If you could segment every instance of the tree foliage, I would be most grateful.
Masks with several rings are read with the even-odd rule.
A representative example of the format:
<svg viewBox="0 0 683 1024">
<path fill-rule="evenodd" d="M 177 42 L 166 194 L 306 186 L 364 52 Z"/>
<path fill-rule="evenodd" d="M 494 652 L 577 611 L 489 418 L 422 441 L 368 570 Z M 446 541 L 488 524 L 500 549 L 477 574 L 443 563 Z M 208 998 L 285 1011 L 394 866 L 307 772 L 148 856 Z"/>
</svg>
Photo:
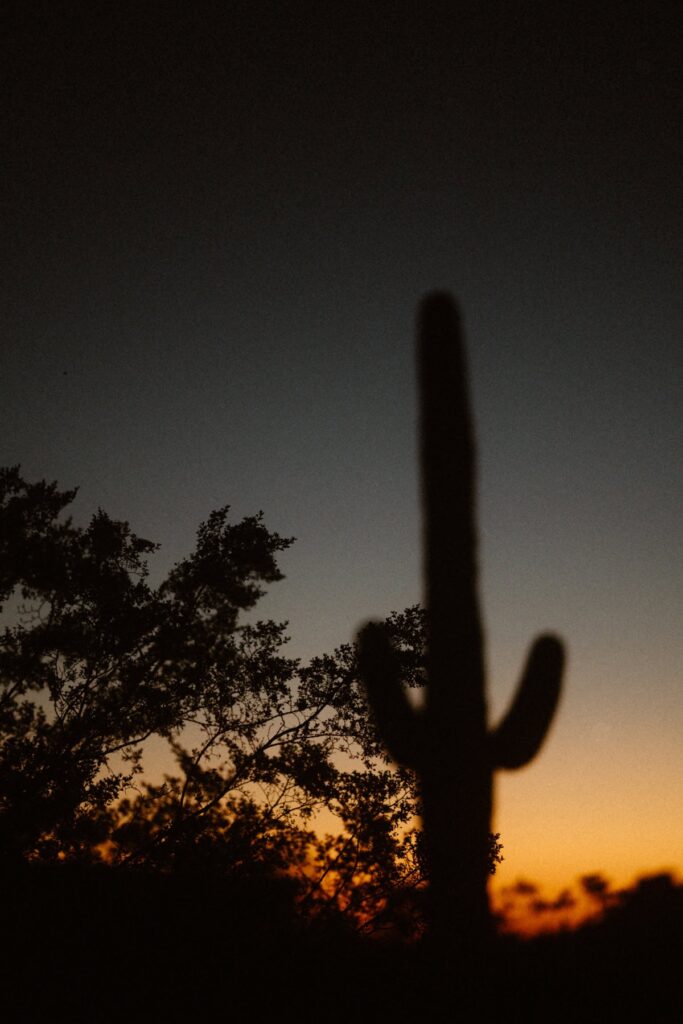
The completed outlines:
<svg viewBox="0 0 683 1024">
<path fill-rule="evenodd" d="M 194 553 L 177 564 L 157 588 L 149 585 L 148 560 L 157 547 L 99 509 L 86 526 L 78 526 L 64 513 L 77 494 L 44 482 L 27 484 L 16 467 L 0 471 L 0 597 L 17 611 L 0 636 L 0 841 L 5 858 L 101 860 L 168 871 L 207 868 L 238 876 L 278 872 L 297 876 L 301 906 L 318 914 L 342 913 L 360 929 L 418 928 L 425 869 L 414 775 L 389 761 L 366 708 L 354 644 L 345 645 L 304 665 L 286 655 L 286 624 L 244 620 L 269 584 L 282 578 L 276 558 L 292 541 L 267 530 L 260 514 L 231 524 L 228 507 L 212 513 L 199 529 Z M 417 606 L 389 615 L 385 625 L 395 645 L 405 686 L 418 691 L 424 676 L 424 611 Z M 177 766 L 160 781 L 144 781 L 145 741 L 154 735 L 165 740 Z M 499 836 L 491 837 L 489 869 L 501 860 Z"/>
</svg>

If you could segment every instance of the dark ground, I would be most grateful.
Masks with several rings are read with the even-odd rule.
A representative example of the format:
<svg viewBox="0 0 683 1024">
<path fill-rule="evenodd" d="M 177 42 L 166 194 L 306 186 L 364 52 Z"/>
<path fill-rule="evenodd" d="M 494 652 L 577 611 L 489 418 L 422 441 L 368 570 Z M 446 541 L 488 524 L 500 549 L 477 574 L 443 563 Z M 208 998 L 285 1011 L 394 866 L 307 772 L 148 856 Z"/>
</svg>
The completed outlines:
<svg viewBox="0 0 683 1024">
<path fill-rule="evenodd" d="M 73 865 L 32 867 L 2 872 L 4 953 L 1 960 L 3 1020 L 27 1022 L 194 1021 L 203 1019 L 275 1020 L 283 1013 L 297 1021 L 462 1020 L 583 1022 L 629 1020 L 666 1023 L 683 1021 L 683 998 L 681 992 L 683 889 L 665 876 L 644 881 L 599 924 L 528 941 L 505 937 L 492 952 L 475 984 L 483 999 L 474 1009 L 459 1017 L 447 1004 L 458 982 L 458 964 L 447 965 L 445 994 L 436 998 L 429 971 L 430 954 L 424 949 L 363 942 L 341 925 L 302 926 L 292 911 L 290 890 L 281 882 L 227 884 L 208 875 L 173 878 Z"/>
</svg>

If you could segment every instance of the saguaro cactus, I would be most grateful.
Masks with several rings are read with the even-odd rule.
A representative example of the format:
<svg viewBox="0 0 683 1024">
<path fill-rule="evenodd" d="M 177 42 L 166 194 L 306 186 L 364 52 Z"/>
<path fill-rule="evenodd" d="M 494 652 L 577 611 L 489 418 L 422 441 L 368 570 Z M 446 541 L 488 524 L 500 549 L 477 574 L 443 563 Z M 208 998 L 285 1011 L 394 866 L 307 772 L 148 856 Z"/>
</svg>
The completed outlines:
<svg viewBox="0 0 683 1024">
<path fill-rule="evenodd" d="M 477 539 L 475 523 L 475 456 L 469 407 L 463 346 L 457 309 L 449 295 L 435 292 L 424 299 L 419 316 L 418 358 L 421 414 L 421 446 L 428 639 L 427 664 L 428 678 L 424 710 L 418 712 L 409 704 L 400 678 L 398 660 L 382 627 L 371 622 L 359 632 L 360 666 L 372 710 L 391 756 L 415 770 L 419 780 L 430 877 L 430 924 L 433 937 L 444 951 L 476 950 L 487 937 L 489 922 L 486 883 L 493 769 L 522 767 L 535 756 L 545 737 L 558 702 L 564 658 L 562 643 L 552 635 L 541 635 L 533 644 L 511 708 L 496 729 L 487 728 L 483 640 L 477 589 Z"/>
</svg>

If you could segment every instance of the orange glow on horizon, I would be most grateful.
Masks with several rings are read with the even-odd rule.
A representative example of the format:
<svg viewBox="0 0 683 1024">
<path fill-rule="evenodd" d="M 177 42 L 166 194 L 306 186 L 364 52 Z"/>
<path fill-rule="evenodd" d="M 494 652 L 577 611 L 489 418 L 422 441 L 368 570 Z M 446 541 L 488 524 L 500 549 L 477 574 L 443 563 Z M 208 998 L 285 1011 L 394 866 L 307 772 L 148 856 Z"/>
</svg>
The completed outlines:
<svg viewBox="0 0 683 1024">
<path fill-rule="evenodd" d="M 625 883 L 614 884 L 612 880 L 595 871 L 591 877 L 607 884 L 603 894 L 596 893 L 590 894 L 582 883 L 582 876 L 556 890 L 551 891 L 546 887 L 521 878 L 512 883 L 505 883 L 500 879 L 494 879 L 490 889 L 490 904 L 492 913 L 498 918 L 500 933 L 505 934 L 514 934 L 527 938 L 541 934 L 574 929 L 590 921 L 597 922 L 602 919 L 606 910 L 618 902 L 620 893 L 634 890 L 641 881 L 660 875 L 670 876 L 675 885 L 683 885 L 683 875 L 664 869 L 659 872 L 650 870 L 638 872 Z"/>
</svg>

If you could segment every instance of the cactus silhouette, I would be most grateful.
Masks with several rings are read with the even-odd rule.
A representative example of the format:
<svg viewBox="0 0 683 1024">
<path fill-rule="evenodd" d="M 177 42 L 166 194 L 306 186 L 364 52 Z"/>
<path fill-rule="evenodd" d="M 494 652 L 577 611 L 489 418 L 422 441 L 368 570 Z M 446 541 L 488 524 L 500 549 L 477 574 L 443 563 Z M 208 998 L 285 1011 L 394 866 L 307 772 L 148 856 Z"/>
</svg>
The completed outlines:
<svg viewBox="0 0 683 1024">
<path fill-rule="evenodd" d="M 468 399 L 465 363 L 458 311 L 448 293 L 433 293 L 424 298 L 418 320 L 418 361 L 427 617 L 428 628 L 427 679 L 424 710 L 415 710 L 408 701 L 400 678 L 399 661 L 381 625 L 369 622 L 358 635 L 360 670 L 377 726 L 393 759 L 415 770 L 418 776 L 430 880 L 430 934 L 444 954 L 480 951 L 488 939 L 487 860 L 493 769 L 522 767 L 534 757 L 543 742 L 559 698 L 564 658 L 563 644 L 553 635 L 541 635 L 533 644 L 510 710 L 495 730 L 487 729 L 483 638 L 477 591 L 477 539 L 475 523 L 475 455 Z"/>
</svg>

